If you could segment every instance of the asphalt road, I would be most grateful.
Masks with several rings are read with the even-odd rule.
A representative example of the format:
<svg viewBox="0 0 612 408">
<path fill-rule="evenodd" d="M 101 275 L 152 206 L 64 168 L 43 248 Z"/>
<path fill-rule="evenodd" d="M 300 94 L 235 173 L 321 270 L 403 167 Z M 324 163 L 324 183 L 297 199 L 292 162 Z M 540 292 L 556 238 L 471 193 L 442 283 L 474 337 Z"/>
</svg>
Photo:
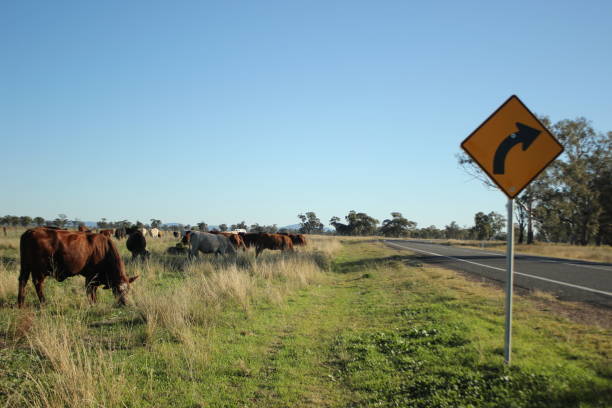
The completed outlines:
<svg viewBox="0 0 612 408">
<path fill-rule="evenodd" d="M 552 293 L 562 300 L 579 301 L 591 303 L 612 308 L 612 264 L 515 254 L 514 275 L 514 286 L 529 289 L 537 289 Z M 505 283 L 506 267 L 506 258 L 505 254 L 473 249 L 440 245 L 419 241 L 385 240 L 386 244 L 397 249 L 405 249 L 415 252 L 420 260 L 425 263 L 434 264 L 447 268 L 481 276 Z"/>
</svg>

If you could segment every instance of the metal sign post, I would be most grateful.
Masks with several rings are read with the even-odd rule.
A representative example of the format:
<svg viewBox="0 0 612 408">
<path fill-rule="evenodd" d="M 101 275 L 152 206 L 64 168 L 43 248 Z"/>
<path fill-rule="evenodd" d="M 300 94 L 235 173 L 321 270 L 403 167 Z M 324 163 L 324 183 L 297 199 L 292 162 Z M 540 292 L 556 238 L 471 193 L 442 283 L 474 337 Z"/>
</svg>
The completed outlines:
<svg viewBox="0 0 612 408">
<path fill-rule="evenodd" d="M 505 313 L 505 333 L 504 356 L 504 360 L 506 364 L 510 365 L 511 359 L 512 333 L 512 307 L 513 285 L 514 253 L 514 234 L 513 221 L 514 199 L 508 199 L 507 210 L 508 210 L 507 219 L 507 263 L 506 286 Z"/>
</svg>

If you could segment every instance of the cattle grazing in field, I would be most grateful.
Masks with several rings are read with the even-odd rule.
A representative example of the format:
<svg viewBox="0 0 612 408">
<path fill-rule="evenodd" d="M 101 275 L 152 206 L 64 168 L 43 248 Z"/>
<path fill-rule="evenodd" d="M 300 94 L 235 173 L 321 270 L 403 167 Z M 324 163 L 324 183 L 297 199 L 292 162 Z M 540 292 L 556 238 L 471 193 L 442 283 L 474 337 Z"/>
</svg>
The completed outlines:
<svg viewBox="0 0 612 408">
<path fill-rule="evenodd" d="M 162 238 L 163 236 L 163 232 L 164 231 L 160 230 L 158 232 L 158 238 Z"/>
<path fill-rule="evenodd" d="M 71 276 L 80 275 L 85 276 L 86 292 L 93 303 L 96 301 L 96 292 L 99 285 L 112 290 L 119 304 L 125 304 L 130 284 L 139 276 L 128 278 L 126 274 L 123 262 L 116 247 L 110 238 L 104 235 L 87 232 L 70 231 L 40 227 L 26 230 L 20 238 L 20 248 L 21 268 L 19 277 L 18 302 L 19 308 L 24 305 L 26 285 L 30 274 L 40 302 L 44 304 L 45 300 L 43 285 L 47 276 L 52 276 L 60 282 Z"/>
<path fill-rule="evenodd" d="M 119 228 L 118 227 L 115 231 L 115 238 L 119 240 L 125 238 L 127 234 L 126 233 L 126 229 L 123 227 Z"/>
<path fill-rule="evenodd" d="M 91 232 L 91 230 L 84 225 L 79 225 L 78 227 L 78 231 L 81 232 Z"/>
<path fill-rule="evenodd" d="M 177 231 L 173 231 L 173 234 L 174 238 L 179 238 L 180 236 L 179 232 Z"/>
<path fill-rule="evenodd" d="M 100 232 L 99 233 L 106 236 L 110 238 L 113 236 L 113 230 L 111 229 L 103 229 L 105 230 L 100 230 Z"/>
<path fill-rule="evenodd" d="M 190 257 L 197 257 L 199 252 L 206 253 L 214 253 L 214 255 L 235 254 L 236 250 L 230 241 L 226 236 L 213 234 L 205 232 L 193 231 L 185 231 L 182 241 L 183 245 L 189 243 L 191 246 Z"/>
<path fill-rule="evenodd" d="M 149 231 L 149 235 L 152 237 L 158 238 L 159 236 L 159 229 L 155 228 L 151 228 Z"/>
<path fill-rule="evenodd" d="M 144 235 L 141 230 L 134 228 L 129 228 L 125 230 L 128 235 L 128 238 L 126 242 L 126 246 L 128 250 L 132 253 L 132 259 L 136 259 L 139 255 L 143 260 L 147 258 L 150 254 L 146 249 L 146 240 Z"/>
<path fill-rule="evenodd" d="M 255 247 L 256 253 L 256 257 L 265 249 L 287 251 L 293 251 L 293 242 L 289 236 L 279 234 L 259 233 L 248 233 L 244 234 L 240 234 L 242 237 L 246 247 Z"/>
</svg>

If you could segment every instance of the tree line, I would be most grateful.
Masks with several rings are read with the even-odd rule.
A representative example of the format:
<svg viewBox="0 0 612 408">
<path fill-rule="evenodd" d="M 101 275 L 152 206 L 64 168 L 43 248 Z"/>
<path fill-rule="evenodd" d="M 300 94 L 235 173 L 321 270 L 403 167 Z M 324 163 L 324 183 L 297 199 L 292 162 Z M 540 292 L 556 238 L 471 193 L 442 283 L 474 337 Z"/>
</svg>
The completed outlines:
<svg viewBox="0 0 612 408">
<path fill-rule="evenodd" d="M 536 240 L 547 242 L 558 242 L 579 245 L 612 245 L 612 132 L 603 133 L 595 130 L 587 119 L 581 117 L 573 120 L 565 119 L 553 124 L 548 117 L 540 117 L 541 121 L 565 148 L 564 153 L 546 169 L 515 199 L 516 226 L 519 243 L 532 243 Z M 457 160 L 467 173 L 491 187 L 496 187 L 476 164 L 467 155 L 460 153 Z"/>
<path fill-rule="evenodd" d="M 440 229 L 433 225 L 423 228 L 417 228 L 417 222 L 409 220 L 399 212 L 391 212 L 391 217 L 381 222 L 365 213 L 352 210 L 344 218 L 344 223 L 339 217 L 335 216 L 330 219 L 329 224 L 333 226 L 337 235 L 352 236 L 373 236 L 377 235 L 389 237 L 406 237 L 436 239 L 471 239 L 478 240 L 505 239 L 505 232 L 502 232 L 506 220 L 502 215 L 495 212 L 485 213 L 479 212 L 474 215 L 474 227 L 461 227 L 454 221 Z M 301 220 L 299 232 L 310 234 L 316 233 L 321 234 L 326 233 L 324 225 L 314 212 L 305 213 L 297 216 Z"/>
<path fill-rule="evenodd" d="M 9 227 L 30 227 L 49 226 L 63 228 L 72 228 L 76 229 L 80 226 L 85 226 L 84 222 L 78 219 L 71 220 L 64 214 L 60 214 L 55 219 L 47 220 L 42 217 L 37 217 L 6 215 L 0 218 L 0 226 Z M 140 221 L 132 222 L 127 220 L 111 221 L 104 218 L 96 222 L 97 229 L 106 229 L 127 228 L 133 226 L 140 228 L 157 228 L 170 231 L 181 231 L 185 229 L 192 229 L 206 232 L 211 229 L 207 223 L 203 221 L 193 224 L 163 224 L 160 219 L 151 219 L 147 224 Z M 220 231 L 243 229 L 250 232 L 276 233 L 279 232 L 298 232 L 284 228 L 278 228 L 277 224 L 267 225 L 262 225 L 255 223 L 249 226 L 244 221 L 234 224 L 220 224 L 214 228 Z"/>
</svg>

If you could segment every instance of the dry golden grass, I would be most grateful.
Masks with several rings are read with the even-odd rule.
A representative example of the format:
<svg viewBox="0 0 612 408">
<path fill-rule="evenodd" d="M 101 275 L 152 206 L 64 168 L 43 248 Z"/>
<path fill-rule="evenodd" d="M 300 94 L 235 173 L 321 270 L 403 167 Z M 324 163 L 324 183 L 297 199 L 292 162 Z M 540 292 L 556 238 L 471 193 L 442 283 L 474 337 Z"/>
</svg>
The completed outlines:
<svg viewBox="0 0 612 408">
<path fill-rule="evenodd" d="M 35 317 L 30 313 L 21 316 L 29 318 L 25 337 L 31 352 L 38 356 L 39 365 L 31 367 L 27 373 L 27 388 L 9 396 L 6 406 L 43 407 L 122 407 L 121 397 L 127 392 L 129 384 L 125 381 L 120 364 L 113 363 L 109 352 L 86 342 L 85 325 L 73 316 L 69 317 L 40 311 Z"/>
</svg>

